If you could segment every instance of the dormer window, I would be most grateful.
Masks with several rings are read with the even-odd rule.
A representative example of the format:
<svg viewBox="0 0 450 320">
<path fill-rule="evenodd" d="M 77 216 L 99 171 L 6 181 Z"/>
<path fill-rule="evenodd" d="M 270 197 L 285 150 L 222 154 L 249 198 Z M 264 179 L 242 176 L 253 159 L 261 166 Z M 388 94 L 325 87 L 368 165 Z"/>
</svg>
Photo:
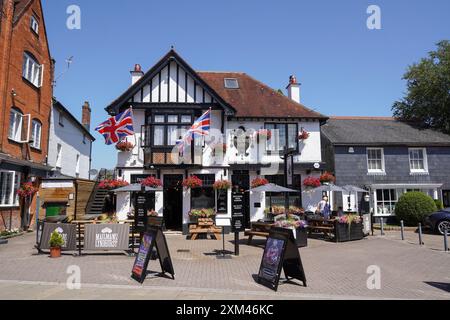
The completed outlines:
<svg viewBox="0 0 450 320">
<path fill-rule="evenodd" d="M 30 21 L 30 27 L 37 35 L 39 32 L 39 23 L 37 18 L 33 15 L 32 14 Z"/>
<path fill-rule="evenodd" d="M 237 79 L 235 78 L 225 78 L 224 81 L 225 88 L 230 89 L 239 89 L 239 84 Z"/>
</svg>

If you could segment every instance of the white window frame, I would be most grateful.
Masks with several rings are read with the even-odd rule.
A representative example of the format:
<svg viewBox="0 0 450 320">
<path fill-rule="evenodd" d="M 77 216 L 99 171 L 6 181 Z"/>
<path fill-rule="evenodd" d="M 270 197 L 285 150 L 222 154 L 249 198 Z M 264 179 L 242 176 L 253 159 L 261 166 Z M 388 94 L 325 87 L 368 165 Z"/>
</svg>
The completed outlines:
<svg viewBox="0 0 450 320">
<path fill-rule="evenodd" d="M 18 143 L 28 143 L 30 139 L 31 127 L 31 115 L 29 114 L 22 114 L 19 110 L 12 108 L 11 107 L 10 114 L 10 118 L 9 116 L 10 121 L 8 131 L 8 137 L 9 139 Z M 24 123 L 24 118 L 28 118 L 26 135 L 24 140 L 22 140 L 22 135 Z M 15 113 L 14 114 L 15 117 L 13 122 L 11 122 L 11 113 Z M 19 122 L 17 122 L 17 117 L 19 117 Z M 13 126 L 12 128 L 10 127 Z M 11 133 L 12 130 L 12 135 Z"/>
<path fill-rule="evenodd" d="M 366 149 L 366 153 L 367 163 L 368 173 L 385 173 L 385 163 L 384 148 L 368 148 Z M 369 151 L 374 151 L 372 150 L 381 151 L 381 169 L 371 169 L 369 163 Z"/>
<path fill-rule="evenodd" d="M 22 76 L 32 84 L 36 87 L 38 88 L 42 87 L 43 79 L 43 65 L 39 64 L 31 55 L 25 52 L 24 51 L 23 60 L 24 58 L 23 65 Z"/>
<path fill-rule="evenodd" d="M 31 126 L 32 134 L 31 132 L 32 141 L 31 146 L 36 149 L 41 149 L 42 126 L 41 122 L 36 119 L 33 119 L 32 122 L 32 128 Z"/>
<path fill-rule="evenodd" d="M 426 148 L 409 148 L 408 151 L 409 158 L 410 172 L 413 173 L 428 173 L 428 169 L 427 152 Z M 412 159 L 411 156 L 411 151 L 416 151 L 414 150 L 418 150 L 422 151 L 423 157 L 423 159 Z M 412 161 L 415 160 L 422 160 L 423 162 L 423 169 L 413 169 L 412 166 Z"/>
<path fill-rule="evenodd" d="M 378 216 L 390 216 L 395 215 L 395 207 L 398 202 L 398 201 L 401 196 L 401 195 L 406 191 L 402 189 L 390 188 L 385 188 L 381 189 L 375 189 L 374 192 L 374 196 L 375 204 L 374 202 L 375 215 Z M 384 208 L 388 208 L 387 203 L 394 203 L 394 207 L 392 211 L 393 212 L 384 212 Z M 389 190 L 389 199 L 384 199 L 384 192 L 385 190 Z M 390 197 L 392 189 L 393 191 L 394 189 L 396 199 L 394 200 Z M 382 197 L 382 199 L 378 199 L 377 195 L 378 191 L 381 191 Z M 382 203 L 382 211 L 381 213 L 378 209 L 378 203 Z"/>
<path fill-rule="evenodd" d="M 7 203 L 2 203 L 3 201 L 2 196 L 3 196 L 0 192 L 0 207 L 4 208 L 5 207 L 15 207 L 19 206 L 19 198 L 17 194 L 17 191 L 20 187 L 20 180 L 21 176 L 19 172 L 6 170 L 0 170 L 0 174 L 11 174 L 11 186 L 10 191 L 11 189 L 9 196 L 7 195 L 9 199 L 8 198 Z M 6 185 L 5 186 L 6 181 L 1 181 L 1 178 L 0 180 L 0 189 L 4 188 Z"/>
<path fill-rule="evenodd" d="M 39 34 L 39 22 L 35 15 L 31 15 L 30 22 L 30 28 L 37 34 Z"/>
<path fill-rule="evenodd" d="M 58 142 L 56 149 L 57 147 L 56 158 L 55 167 L 59 169 L 63 168 L 62 167 L 62 144 L 59 144 Z"/>
<path fill-rule="evenodd" d="M 77 176 L 80 174 L 80 154 L 77 154 L 76 157 L 76 168 L 75 172 Z"/>
</svg>

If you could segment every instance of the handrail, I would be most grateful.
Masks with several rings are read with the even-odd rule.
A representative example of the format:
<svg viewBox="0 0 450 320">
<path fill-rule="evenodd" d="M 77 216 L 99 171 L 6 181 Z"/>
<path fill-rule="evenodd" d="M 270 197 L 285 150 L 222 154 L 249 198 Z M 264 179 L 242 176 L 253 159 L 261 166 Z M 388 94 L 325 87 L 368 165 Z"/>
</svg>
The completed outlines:
<svg viewBox="0 0 450 320">
<path fill-rule="evenodd" d="M 100 181 L 105 178 L 107 170 L 103 168 L 102 168 L 97 176 L 96 182 L 95 183 L 88 201 L 85 208 L 86 214 L 88 213 L 91 205 L 97 192 Z"/>
</svg>

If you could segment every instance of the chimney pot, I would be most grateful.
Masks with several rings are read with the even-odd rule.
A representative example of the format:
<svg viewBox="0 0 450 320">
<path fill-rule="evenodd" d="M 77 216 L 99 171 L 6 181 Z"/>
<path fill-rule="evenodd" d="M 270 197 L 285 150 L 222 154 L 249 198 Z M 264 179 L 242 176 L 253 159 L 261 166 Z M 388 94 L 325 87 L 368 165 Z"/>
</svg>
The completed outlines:
<svg viewBox="0 0 450 320">
<path fill-rule="evenodd" d="M 300 85 L 297 81 L 297 80 L 296 76 L 292 75 L 289 78 L 289 84 L 287 87 L 288 92 L 288 96 L 289 98 L 297 103 L 300 103 Z"/>
<path fill-rule="evenodd" d="M 135 64 L 134 69 L 134 70 L 130 72 L 131 74 L 131 84 L 133 85 L 140 79 L 141 79 L 144 74 L 144 73 L 140 64 Z"/>
<path fill-rule="evenodd" d="M 88 101 L 86 101 L 82 107 L 82 124 L 89 132 L 90 130 L 91 114 L 91 110 L 90 105 Z"/>
</svg>

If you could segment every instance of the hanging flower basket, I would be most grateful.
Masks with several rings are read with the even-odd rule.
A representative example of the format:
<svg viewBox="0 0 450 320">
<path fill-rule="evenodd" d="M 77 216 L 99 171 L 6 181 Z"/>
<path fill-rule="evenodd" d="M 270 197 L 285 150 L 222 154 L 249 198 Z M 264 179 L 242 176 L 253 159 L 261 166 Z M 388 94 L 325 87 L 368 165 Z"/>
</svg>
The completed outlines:
<svg viewBox="0 0 450 320">
<path fill-rule="evenodd" d="M 118 180 L 106 179 L 101 181 L 100 180 L 98 187 L 99 189 L 110 190 L 111 190 L 127 186 L 130 184 L 128 182 L 123 180 Z"/>
<path fill-rule="evenodd" d="M 229 190 L 231 187 L 231 182 L 230 182 L 227 180 L 218 180 L 220 181 L 216 181 L 213 185 L 213 188 L 216 190 Z"/>
<path fill-rule="evenodd" d="M 34 195 L 38 190 L 38 188 L 34 187 L 34 185 L 30 182 L 25 182 L 27 183 L 23 183 L 17 192 L 18 196 L 23 199 L 33 197 Z"/>
<path fill-rule="evenodd" d="M 301 130 L 303 131 L 299 132 L 298 136 L 298 140 L 303 141 L 307 140 L 310 136 L 310 132 L 309 134 L 306 130 Z"/>
<path fill-rule="evenodd" d="M 184 188 L 189 189 L 202 187 L 203 183 L 203 181 L 199 178 L 197 176 L 193 175 L 183 180 L 182 184 Z"/>
<path fill-rule="evenodd" d="M 258 141 L 263 140 L 269 141 L 272 137 L 272 132 L 269 130 L 265 129 L 261 129 L 257 131 L 256 134 Z"/>
<path fill-rule="evenodd" d="M 322 184 L 327 183 L 333 183 L 337 180 L 336 179 L 330 172 L 324 172 L 320 177 L 320 181 Z"/>
<path fill-rule="evenodd" d="M 162 183 L 161 180 L 156 178 L 152 176 L 149 177 L 145 179 L 141 182 L 141 185 L 145 187 L 158 188 L 162 187 Z"/>
<path fill-rule="evenodd" d="M 251 188 L 255 188 L 269 184 L 269 181 L 267 179 L 263 178 L 255 178 L 251 183 Z"/>
<path fill-rule="evenodd" d="M 116 144 L 116 149 L 122 152 L 129 152 L 133 150 L 134 146 L 134 144 L 130 142 L 126 141 L 122 141 Z"/>
<path fill-rule="evenodd" d="M 321 186 L 321 182 L 320 179 L 315 177 L 309 176 L 303 181 L 303 185 L 308 188 L 316 188 Z"/>
</svg>

